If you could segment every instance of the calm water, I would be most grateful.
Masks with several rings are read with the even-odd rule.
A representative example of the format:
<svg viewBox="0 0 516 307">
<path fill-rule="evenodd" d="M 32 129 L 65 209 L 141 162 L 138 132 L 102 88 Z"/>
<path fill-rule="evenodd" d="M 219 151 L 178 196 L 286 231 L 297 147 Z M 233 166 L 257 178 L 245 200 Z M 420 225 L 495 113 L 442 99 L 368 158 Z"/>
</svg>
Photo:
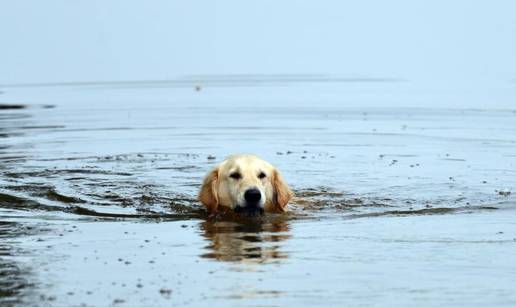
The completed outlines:
<svg viewBox="0 0 516 307">
<path fill-rule="evenodd" d="M 327 80 L 323 78 L 304 78 L 300 85 L 294 75 L 275 79 L 212 80 L 172 82 L 103 83 L 12 87 L 2 89 L 0 99 L 0 304 L 4 305 L 64 306 L 227 305 L 237 306 L 390 305 L 403 306 L 478 305 L 516 305 L 516 203 L 514 195 L 516 170 L 516 110 L 447 109 L 442 100 L 436 102 L 437 107 L 406 108 L 396 97 L 415 101 L 442 99 L 442 94 L 422 93 L 404 94 L 402 80 Z M 278 167 L 297 194 L 287 215 L 270 215 L 255 219 L 207 219 L 195 196 L 204 174 L 226 155 L 244 153 L 255 153 Z"/>
</svg>

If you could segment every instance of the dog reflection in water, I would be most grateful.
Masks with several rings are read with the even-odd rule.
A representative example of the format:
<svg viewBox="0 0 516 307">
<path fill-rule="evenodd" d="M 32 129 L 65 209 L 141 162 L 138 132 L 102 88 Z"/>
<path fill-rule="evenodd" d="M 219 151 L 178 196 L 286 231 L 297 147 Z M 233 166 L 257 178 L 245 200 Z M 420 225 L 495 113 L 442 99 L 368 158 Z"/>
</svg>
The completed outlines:
<svg viewBox="0 0 516 307">
<path fill-rule="evenodd" d="M 283 258 L 287 258 L 287 253 L 281 251 L 281 242 L 289 238 L 289 225 L 285 216 L 280 216 L 276 218 L 269 217 L 267 220 L 257 219 L 237 219 L 222 221 L 205 221 L 201 226 L 205 237 L 209 239 L 211 243 L 205 248 L 209 251 L 201 256 L 205 258 L 210 258 L 221 261 L 255 263 L 261 263 L 276 262 Z"/>
</svg>

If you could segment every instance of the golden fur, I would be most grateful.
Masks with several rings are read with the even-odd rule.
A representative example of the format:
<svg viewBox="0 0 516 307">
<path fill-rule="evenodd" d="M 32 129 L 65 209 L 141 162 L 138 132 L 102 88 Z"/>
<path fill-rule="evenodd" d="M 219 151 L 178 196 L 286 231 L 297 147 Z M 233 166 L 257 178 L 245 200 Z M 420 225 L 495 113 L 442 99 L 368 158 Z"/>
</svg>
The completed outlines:
<svg viewBox="0 0 516 307">
<path fill-rule="evenodd" d="M 222 209 L 229 209 L 233 210 L 238 206 L 245 206 L 244 194 L 249 189 L 255 189 L 259 190 L 261 195 L 260 206 L 265 212 L 282 212 L 286 211 L 286 205 L 292 197 L 293 193 L 283 179 L 279 171 L 269 163 L 253 155 L 232 155 L 222 162 L 207 174 L 204 180 L 199 193 L 199 199 L 211 214 Z"/>
</svg>

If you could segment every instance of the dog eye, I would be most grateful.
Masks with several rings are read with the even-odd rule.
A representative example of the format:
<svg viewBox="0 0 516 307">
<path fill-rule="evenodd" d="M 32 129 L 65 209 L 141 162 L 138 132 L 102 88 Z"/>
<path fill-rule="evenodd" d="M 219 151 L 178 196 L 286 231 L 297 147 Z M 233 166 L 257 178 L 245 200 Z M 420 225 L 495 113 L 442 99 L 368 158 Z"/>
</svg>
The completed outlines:
<svg viewBox="0 0 516 307">
<path fill-rule="evenodd" d="M 237 179 L 237 180 L 241 178 L 241 174 L 237 172 L 233 172 L 235 173 L 231 173 L 230 176 L 231 178 L 236 179 Z"/>
<path fill-rule="evenodd" d="M 266 177 L 266 174 L 264 172 L 260 172 L 258 176 L 258 178 L 262 179 Z"/>
</svg>

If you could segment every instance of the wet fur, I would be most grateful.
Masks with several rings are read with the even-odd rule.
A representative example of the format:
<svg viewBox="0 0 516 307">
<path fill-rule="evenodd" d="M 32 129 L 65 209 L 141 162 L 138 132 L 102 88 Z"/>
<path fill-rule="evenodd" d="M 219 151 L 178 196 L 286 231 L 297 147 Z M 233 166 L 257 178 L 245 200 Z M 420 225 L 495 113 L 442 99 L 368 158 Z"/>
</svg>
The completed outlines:
<svg viewBox="0 0 516 307">
<path fill-rule="evenodd" d="M 253 155 L 235 155 L 227 158 L 207 174 L 203 181 L 198 198 L 210 213 L 226 210 L 234 210 L 245 190 L 251 187 L 255 187 L 259 189 L 264 199 L 264 208 L 265 212 L 284 212 L 288 203 L 293 196 L 293 193 L 283 179 L 279 171 L 273 166 L 267 162 Z M 242 173 L 242 180 L 235 180 L 228 175 L 236 170 Z M 267 176 L 262 179 L 257 178 L 258 172 L 264 172 Z"/>
</svg>

